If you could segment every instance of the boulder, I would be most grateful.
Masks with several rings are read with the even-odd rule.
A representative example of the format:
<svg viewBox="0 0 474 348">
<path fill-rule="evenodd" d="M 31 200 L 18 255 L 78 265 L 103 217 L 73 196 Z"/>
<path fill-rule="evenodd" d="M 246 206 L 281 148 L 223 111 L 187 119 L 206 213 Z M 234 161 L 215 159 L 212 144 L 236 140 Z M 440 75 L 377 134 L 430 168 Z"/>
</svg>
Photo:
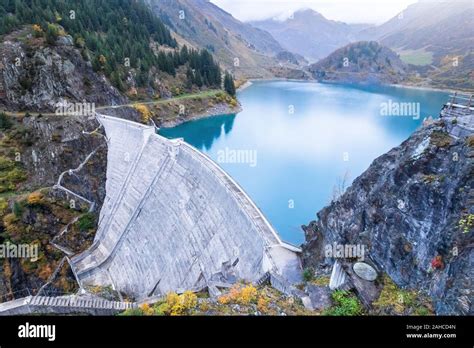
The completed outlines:
<svg viewBox="0 0 474 348">
<path fill-rule="evenodd" d="M 373 267 L 366 263 L 362 262 L 356 262 L 353 266 L 353 270 L 357 276 L 367 281 L 374 281 L 377 277 L 377 273 Z"/>
</svg>

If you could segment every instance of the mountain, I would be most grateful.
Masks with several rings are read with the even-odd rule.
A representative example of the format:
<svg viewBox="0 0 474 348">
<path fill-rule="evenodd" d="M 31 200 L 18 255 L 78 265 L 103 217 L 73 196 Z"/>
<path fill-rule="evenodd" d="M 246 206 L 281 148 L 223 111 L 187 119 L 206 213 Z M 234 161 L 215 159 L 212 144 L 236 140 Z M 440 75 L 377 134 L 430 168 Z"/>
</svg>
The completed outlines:
<svg viewBox="0 0 474 348">
<path fill-rule="evenodd" d="M 422 49 L 433 53 L 435 62 L 439 62 L 446 55 L 464 54 L 474 47 L 474 7 L 473 1 L 421 1 L 410 6 L 389 21 L 375 28 L 367 29 L 363 32 L 371 35 L 383 44 L 394 49 L 407 50 L 417 50 Z"/>
<path fill-rule="evenodd" d="M 282 21 L 275 19 L 249 22 L 254 26 L 267 31 L 287 50 L 301 55 L 313 62 L 323 58 L 335 50 L 353 41 L 357 41 L 358 34 L 361 30 L 365 29 L 369 26 L 362 24 L 352 25 L 327 19 L 319 13 L 310 9 L 296 11 L 292 17 Z"/>
<path fill-rule="evenodd" d="M 328 245 L 364 246 L 365 253 L 363 262 L 373 267 L 379 276 L 388 275 L 393 283 L 384 276 L 373 282 L 354 276 L 356 259 L 338 259 L 347 279 L 347 284 L 352 284 L 364 304 L 372 308 L 372 314 L 407 315 L 426 314 L 431 307 L 437 315 L 473 315 L 471 275 L 473 252 L 473 224 L 467 220 L 474 212 L 470 190 L 473 184 L 472 168 L 474 115 L 465 108 L 453 108 L 445 107 L 439 120 L 427 122 L 403 143 L 375 160 L 368 169 L 354 181 L 344 194 L 318 213 L 318 219 L 305 228 L 307 241 L 303 251 L 305 265 L 319 272 L 332 265 L 334 261 L 325 251 Z M 432 300 L 422 299 L 427 294 Z"/>
<path fill-rule="evenodd" d="M 279 52 L 284 50 L 272 37 L 269 33 L 239 21 L 207 0 L 146 0 L 149 6 L 176 35 L 178 41 L 187 42 L 194 46 L 208 48 L 225 68 L 231 70 L 238 77 L 245 77 L 261 78 L 274 76 L 267 70 L 279 63 L 273 57 Z"/>
<path fill-rule="evenodd" d="M 217 21 L 219 23 L 227 30 L 236 34 L 246 41 L 249 45 L 250 48 L 255 48 L 258 52 L 262 52 L 266 54 L 274 55 L 284 50 L 279 43 L 273 38 L 271 34 L 263 30 L 254 27 L 246 23 L 244 23 L 236 19 L 230 14 L 215 5 L 208 0 L 188 0 L 188 3 L 192 2 L 193 5 L 201 11 L 201 13 L 208 17 L 213 21 Z"/>
<path fill-rule="evenodd" d="M 474 89 L 473 63 L 474 43 L 474 2 L 461 0 L 459 1 L 420 1 L 408 7 L 398 15 L 380 26 L 363 30 L 361 37 L 379 41 L 382 44 L 395 50 L 404 61 L 419 67 L 418 71 L 422 78 L 429 80 L 429 85 L 443 88 Z"/>
<path fill-rule="evenodd" d="M 408 68 L 406 64 L 401 61 L 397 54 L 388 48 L 381 45 L 374 41 L 363 41 L 350 44 L 337 50 L 322 60 L 310 66 L 309 70 L 316 79 L 330 81 L 375 83 L 398 83 L 404 80 L 407 76 Z"/>
<path fill-rule="evenodd" d="M 9 1 L 0 4 L 0 35 L 29 24 L 34 31 L 22 41 L 36 41 L 39 45 L 43 39 L 47 46 L 53 47 L 62 42 L 73 43 L 84 59 L 99 74 L 105 75 L 117 89 L 132 96 L 150 97 L 168 97 L 172 95 L 170 91 L 171 87 L 191 91 L 192 87 L 205 88 L 220 88 L 222 71 L 208 51 L 198 46 L 196 50 L 185 48 L 179 45 L 165 26 L 142 1 L 99 0 L 92 2 L 88 1 L 70 0 L 67 5 L 62 0 L 39 0 L 31 4 L 26 1 Z M 192 68 L 194 71 L 192 79 L 189 72 Z"/>
</svg>

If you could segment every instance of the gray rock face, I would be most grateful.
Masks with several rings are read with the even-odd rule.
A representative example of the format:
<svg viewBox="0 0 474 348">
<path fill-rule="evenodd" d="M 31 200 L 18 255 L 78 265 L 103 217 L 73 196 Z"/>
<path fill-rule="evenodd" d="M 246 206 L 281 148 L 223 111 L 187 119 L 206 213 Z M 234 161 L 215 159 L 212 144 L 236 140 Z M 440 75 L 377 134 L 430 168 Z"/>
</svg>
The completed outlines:
<svg viewBox="0 0 474 348">
<path fill-rule="evenodd" d="M 420 129 L 401 145 L 375 160 L 366 172 L 356 179 L 344 195 L 318 213 L 318 221 L 305 228 L 307 242 L 303 250 L 305 266 L 317 268 L 327 264 L 332 264 L 334 260 L 325 259 L 321 249 L 328 244 L 364 244 L 368 252 L 365 258 L 371 260 L 379 271 L 387 274 L 400 287 L 421 290 L 431 296 L 436 313 L 448 315 L 473 313 L 472 296 L 472 262 L 474 258 L 474 236 L 472 228 L 465 233 L 459 227 L 459 220 L 472 212 L 473 156 L 472 143 L 466 137 L 473 134 L 474 116 L 459 116 L 457 122 L 444 118 Z M 431 266 L 438 255 L 443 263 L 437 267 Z M 464 131 L 458 130 L 461 124 Z M 352 276 L 353 280 L 362 279 Z M 352 267 L 347 267 L 348 274 Z"/>
<path fill-rule="evenodd" d="M 331 293 L 330 289 L 326 286 L 318 286 L 310 284 L 305 289 L 308 294 L 311 301 L 312 309 L 315 310 L 321 310 L 329 308 L 332 304 Z"/>
<path fill-rule="evenodd" d="M 358 262 L 354 264 L 353 269 L 357 276 L 367 281 L 374 281 L 377 277 L 377 273 L 373 267 L 365 263 L 362 262 Z"/>
<path fill-rule="evenodd" d="M 126 100 L 103 76 L 95 73 L 88 63 L 82 57 L 79 51 L 72 46 L 72 38 L 66 36 L 60 39 L 55 47 L 31 47 L 15 39 L 3 41 L 0 45 L 0 85 L 2 90 L 0 94 L 0 106 L 9 110 L 50 111 L 55 111 L 57 103 L 62 101 L 95 103 L 99 105 L 115 105 L 124 104 Z"/>
<path fill-rule="evenodd" d="M 82 285 L 111 285 L 116 289 L 131 295 L 139 299 L 182 289 L 202 288 L 217 281 L 227 283 L 240 279 L 254 282 L 267 272 L 273 272 L 290 284 L 301 282 L 301 269 L 297 249 L 282 242 L 257 208 L 245 194 L 216 164 L 193 148 L 181 141 L 170 141 L 156 134 L 154 128 L 115 118 L 99 117 L 109 139 L 106 189 L 107 193 L 101 212 L 98 229 L 94 243 L 90 249 L 72 259 L 73 267 Z"/>
</svg>

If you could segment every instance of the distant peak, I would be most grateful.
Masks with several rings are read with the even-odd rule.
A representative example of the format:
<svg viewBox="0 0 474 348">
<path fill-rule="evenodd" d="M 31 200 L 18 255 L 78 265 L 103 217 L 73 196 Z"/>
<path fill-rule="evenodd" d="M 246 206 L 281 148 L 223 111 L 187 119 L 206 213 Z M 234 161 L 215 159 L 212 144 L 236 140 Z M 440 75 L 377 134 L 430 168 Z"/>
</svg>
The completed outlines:
<svg viewBox="0 0 474 348">
<path fill-rule="evenodd" d="M 308 8 L 303 8 L 297 10 L 293 12 L 285 12 L 272 18 L 273 21 L 281 22 L 285 22 L 295 20 L 309 20 L 317 18 L 318 19 L 326 19 L 323 15 L 316 11 L 312 9 Z"/>
<path fill-rule="evenodd" d="M 316 11 L 312 9 L 308 8 L 302 8 L 304 9 L 300 9 L 295 12 L 294 11 L 293 17 L 308 18 L 312 17 L 316 17 L 324 19 L 326 18 L 323 15 Z"/>
</svg>

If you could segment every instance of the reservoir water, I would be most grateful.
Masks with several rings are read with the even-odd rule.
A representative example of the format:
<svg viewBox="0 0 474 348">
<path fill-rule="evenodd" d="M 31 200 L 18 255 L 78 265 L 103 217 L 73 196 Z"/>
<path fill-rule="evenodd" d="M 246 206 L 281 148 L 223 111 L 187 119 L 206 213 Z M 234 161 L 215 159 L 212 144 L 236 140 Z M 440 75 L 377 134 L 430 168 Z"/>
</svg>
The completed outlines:
<svg viewBox="0 0 474 348">
<path fill-rule="evenodd" d="M 213 159 L 241 185 L 263 212 L 284 240 L 297 245 L 305 241 L 301 226 L 315 220 L 317 211 L 329 204 L 334 194 L 345 180 L 348 185 L 368 167 L 374 159 L 400 144 L 418 128 L 426 116 L 437 117 L 442 106 L 448 99 L 448 93 L 436 91 L 386 86 L 371 86 L 357 87 L 350 85 L 301 82 L 274 81 L 255 83 L 237 95 L 244 110 L 236 115 L 223 115 L 189 122 L 173 128 L 161 129 L 159 133 L 169 138 L 182 138 Z"/>
</svg>

